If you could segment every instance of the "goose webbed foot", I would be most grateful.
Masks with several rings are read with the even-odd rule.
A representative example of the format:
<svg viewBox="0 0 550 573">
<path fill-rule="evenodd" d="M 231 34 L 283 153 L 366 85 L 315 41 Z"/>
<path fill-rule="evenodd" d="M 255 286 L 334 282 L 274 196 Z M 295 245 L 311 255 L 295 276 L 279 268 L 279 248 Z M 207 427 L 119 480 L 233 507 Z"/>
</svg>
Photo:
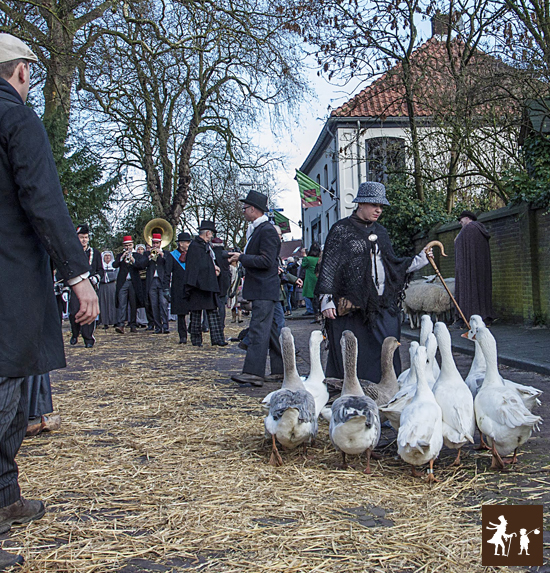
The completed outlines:
<svg viewBox="0 0 550 573">
<path fill-rule="evenodd" d="M 451 466 L 460 466 L 461 464 L 460 458 L 461 456 L 461 448 L 459 448 L 458 451 L 457 455 Z"/>
<path fill-rule="evenodd" d="M 346 456 L 345 452 L 342 452 L 342 463 L 337 467 L 342 470 L 346 470 L 348 469 L 348 465 L 346 460 Z"/>
<path fill-rule="evenodd" d="M 427 484 L 431 484 L 439 482 L 439 480 L 434 476 L 433 467 L 434 460 L 433 459 L 429 461 L 430 466 L 427 472 Z"/>
<path fill-rule="evenodd" d="M 501 457 L 498 453 L 495 446 L 495 442 L 493 440 L 493 444 L 491 449 L 492 453 L 492 458 L 491 469 L 498 470 L 503 470 L 504 468 L 504 463 Z"/>
<path fill-rule="evenodd" d="M 367 456 L 367 464 L 365 470 L 364 468 L 364 473 L 367 474 L 371 474 L 370 461 L 372 454 L 371 448 L 366 450 Z"/>
<path fill-rule="evenodd" d="M 272 453 L 269 461 L 270 465 L 272 465 L 276 467 L 282 466 L 283 465 L 283 461 L 280 455 L 276 445 L 275 439 L 275 435 L 272 435 Z"/>
<path fill-rule="evenodd" d="M 423 476 L 416 471 L 416 467 L 413 465 L 411 465 L 411 475 L 414 477 L 421 477 Z"/>
<path fill-rule="evenodd" d="M 510 465 L 516 464 L 518 463 L 517 452 L 517 447 L 514 451 L 512 458 L 506 458 L 502 460 L 504 464 L 512 464 Z"/>
<path fill-rule="evenodd" d="M 485 443 L 482 432 L 481 434 L 480 432 L 480 443 L 479 445 L 474 447 L 474 450 L 478 451 L 483 450 L 491 450 L 491 448 Z"/>
</svg>

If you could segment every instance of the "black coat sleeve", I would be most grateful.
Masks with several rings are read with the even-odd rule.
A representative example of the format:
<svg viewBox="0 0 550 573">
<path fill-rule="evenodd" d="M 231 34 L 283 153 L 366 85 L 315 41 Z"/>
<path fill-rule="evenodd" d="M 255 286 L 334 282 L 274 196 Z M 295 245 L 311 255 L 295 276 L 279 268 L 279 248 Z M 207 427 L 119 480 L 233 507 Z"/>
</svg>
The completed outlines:
<svg viewBox="0 0 550 573">
<path fill-rule="evenodd" d="M 248 254 L 244 253 L 240 256 L 239 261 L 245 268 L 268 269 L 274 265 L 280 251 L 281 241 L 276 231 L 271 224 L 269 227 L 265 227 L 262 231 L 260 246 L 258 254 Z"/>
<path fill-rule="evenodd" d="M 53 262 L 61 278 L 68 279 L 78 276 L 91 269 L 77 236 L 64 199 L 49 141 L 45 129 L 35 112 L 27 106 L 19 105 L 13 107 L 1 118 L 0 139 L 7 153 L 20 204 L 33 228 Z"/>
</svg>

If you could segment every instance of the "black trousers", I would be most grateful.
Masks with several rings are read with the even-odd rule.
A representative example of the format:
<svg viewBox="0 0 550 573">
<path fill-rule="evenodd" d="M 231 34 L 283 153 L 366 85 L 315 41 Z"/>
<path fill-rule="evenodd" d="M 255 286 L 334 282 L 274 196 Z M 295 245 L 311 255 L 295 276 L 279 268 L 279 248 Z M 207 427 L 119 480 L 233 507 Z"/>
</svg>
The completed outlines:
<svg viewBox="0 0 550 573">
<path fill-rule="evenodd" d="M 220 318 L 220 322 L 222 330 L 226 329 L 225 328 L 226 306 L 227 296 L 219 296 L 218 299 L 218 306 Z"/>
<path fill-rule="evenodd" d="M 260 300 L 256 300 L 252 302 L 252 313 L 249 328 L 249 343 L 243 367 L 243 373 L 253 374 L 261 377 L 265 376 L 267 356 L 268 352 L 270 356 L 271 374 L 283 374 L 283 364 L 280 344 L 279 339 L 279 329 L 277 324 L 274 320 L 274 308 L 276 304 L 280 304 L 279 301 Z"/>
<path fill-rule="evenodd" d="M 186 314 L 178 314 L 177 317 L 177 325 L 180 341 L 187 341 L 187 335 Z"/>
<path fill-rule="evenodd" d="M 224 333 L 220 323 L 219 310 L 217 309 L 205 310 L 210 328 L 211 345 L 221 344 L 225 342 Z M 190 325 L 189 330 L 191 337 L 191 341 L 194 346 L 202 345 L 202 310 L 194 310 L 190 312 Z"/>
<path fill-rule="evenodd" d="M 398 312 L 395 316 L 388 310 L 382 310 L 373 325 L 366 325 L 360 312 L 353 312 L 335 319 L 325 319 L 325 325 L 327 330 L 329 351 L 327 361 L 326 376 L 343 379 L 343 361 L 340 340 L 344 330 L 351 330 L 357 338 L 358 346 L 357 374 L 359 378 L 378 383 L 381 377 L 381 350 L 384 339 L 389 336 L 393 336 L 399 340 L 401 331 L 401 320 Z M 401 362 L 398 350 L 394 355 L 394 366 L 397 376 L 401 371 Z"/>
<path fill-rule="evenodd" d="M 20 490 L 18 482 L 18 470 L 15 459 L 25 435 L 28 421 L 28 377 L 14 378 L 0 377 L 0 508 L 10 505 L 20 499 Z"/>
<path fill-rule="evenodd" d="M 155 326 L 157 330 L 168 330 L 169 327 L 168 322 L 168 303 L 164 295 L 164 291 L 162 287 L 162 283 L 158 277 L 154 277 L 152 281 L 148 293 Z"/>
<path fill-rule="evenodd" d="M 75 321 L 75 316 L 80 308 L 80 304 L 78 298 L 71 292 L 69 300 L 69 320 L 70 320 L 72 336 L 76 338 L 81 334 L 83 338 L 86 342 L 95 342 L 95 339 L 93 335 L 96 325 L 96 321 L 86 325 L 81 325 Z"/>
<path fill-rule="evenodd" d="M 118 296 L 117 319 L 117 326 L 124 326 L 126 320 L 128 303 L 130 304 L 130 316 L 129 327 L 137 327 L 136 317 L 137 313 L 137 301 L 134 287 L 130 279 L 127 279 L 120 289 Z"/>
</svg>

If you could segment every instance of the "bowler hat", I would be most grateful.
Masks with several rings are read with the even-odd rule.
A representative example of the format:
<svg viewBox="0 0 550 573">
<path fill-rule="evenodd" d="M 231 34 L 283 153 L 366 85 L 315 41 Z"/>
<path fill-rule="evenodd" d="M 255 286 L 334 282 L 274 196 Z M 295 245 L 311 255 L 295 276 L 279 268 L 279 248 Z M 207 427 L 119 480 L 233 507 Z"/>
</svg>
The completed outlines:
<svg viewBox="0 0 550 573">
<path fill-rule="evenodd" d="M 213 221 L 207 220 L 202 220 L 199 229 L 199 231 L 203 231 L 208 230 L 213 232 L 214 234 L 216 231 L 215 224 Z"/>
<path fill-rule="evenodd" d="M 89 228 L 87 224 L 82 224 L 76 227 L 76 233 L 79 234 L 89 234 Z"/>
<path fill-rule="evenodd" d="M 457 219 L 459 222 L 462 218 L 467 217 L 471 219 L 473 221 L 477 221 L 477 217 L 474 212 L 467 210 L 465 210 L 461 212 Z"/>
<path fill-rule="evenodd" d="M 359 187 L 357 195 L 352 202 L 355 203 L 368 203 L 375 204 L 390 205 L 386 197 L 385 187 L 382 183 L 369 181 L 362 183 Z"/>
<path fill-rule="evenodd" d="M 267 210 L 267 203 L 268 199 L 267 196 L 257 191 L 250 190 L 246 198 L 239 200 L 242 202 L 249 205 L 253 206 L 258 209 L 265 213 Z"/>
<path fill-rule="evenodd" d="M 192 236 L 187 232 L 183 232 L 178 235 L 177 240 L 179 242 L 187 241 L 191 241 L 192 240 Z"/>
<path fill-rule="evenodd" d="M 26 44 L 16 37 L 6 33 L 0 33 L 0 63 L 2 63 L 19 59 L 23 59 L 34 62 L 38 62 L 37 56 L 28 48 Z"/>
</svg>

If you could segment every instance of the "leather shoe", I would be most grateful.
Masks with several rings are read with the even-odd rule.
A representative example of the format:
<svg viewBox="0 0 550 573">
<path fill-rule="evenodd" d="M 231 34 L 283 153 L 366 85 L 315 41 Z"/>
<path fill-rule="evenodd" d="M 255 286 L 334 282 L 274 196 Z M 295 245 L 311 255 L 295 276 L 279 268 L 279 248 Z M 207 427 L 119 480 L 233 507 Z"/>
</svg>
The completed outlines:
<svg viewBox="0 0 550 573">
<path fill-rule="evenodd" d="M 241 384 L 245 384 L 249 383 L 255 386 L 263 386 L 264 382 L 264 378 L 259 376 L 247 373 L 243 373 L 231 376 L 231 379 Z"/>
<path fill-rule="evenodd" d="M 78 341 L 78 337 L 72 336 L 70 340 L 70 345 L 76 345 Z"/>
<path fill-rule="evenodd" d="M 201 347 L 204 345 L 201 343 L 193 343 L 192 346 L 197 347 Z"/>
<path fill-rule="evenodd" d="M 19 500 L 6 507 L 0 509 L 0 534 L 4 533 L 10 530 L 12 525 L 17 524 L 24 524 L 36 519 L 40 519 L 45 514 L 45 508 L 43 503 L 38 500 L 27 500 L 22 497 Z"/>
<path fill-rule="evenodd" d="M 180 339 L 179 342 L 179 344 L 187 344 L 187 339 Z"/>
<path fill-rule="evenodd" d="M 154 332 L 154 334 L 161 334 L 162 332 L 162 330 L 160 329 L 155 329 Z"/>
<path fill-rule="evenodd" d="M 146 330 L 149 331 L 154 330 L 154 326 L 150 325 L 148 326 L 147 326 Z"/>
<path fill-rule="evenodd" d="M 92 341 L 86 341 L 85 343 L 85 347 L 88 348 L 92 348 L 94 346 L 94 342 Z"/>
<path fill-rule="evenodd" d="M 245 343 L 241 341 L 238 345 L 237 345 L 239 349 L 247 351 L 248 347 Z"/>
<path fill-rule="evenodd" d="M 223 347 L 224 346 L 228 346 L 228 342 L 224 341 L 220 343 L 213 343 L 212 346 L 219 346 Z"/>
<path fill-rule="evenodd" d="M 137 327 L 133 326 L 130 328 L 130 332 L 133 333 L 137 333 Z"/>
<path fill-rule="evenodd" d="M 120 334 L 124 334 L 124 326 L 117 326 L 116 328 L 115 326 L 115 331 Z"/>
<path fill-rule="evenodd" d="M 274 373 L 267 375 L 264 377 L 265 381 L 270 382 L 277 382 L 282 381 L 284 377 L 282 373 L 280 374 L 272 374 Z"/>
<path fill-rule="evenodd" d="M 21 565 L 25 562 L 23 556 L 11 553 L 5 551 L 0 549 L 0 571 L 4 571 L 7 568 L 16 565 Z"/>
<path fill-rule="evenodd" d="M 162 334 L 169 334 L 170 332 L 171 331 L 167 328 L 165 328 L 162 330 Z"/>
</svg>

